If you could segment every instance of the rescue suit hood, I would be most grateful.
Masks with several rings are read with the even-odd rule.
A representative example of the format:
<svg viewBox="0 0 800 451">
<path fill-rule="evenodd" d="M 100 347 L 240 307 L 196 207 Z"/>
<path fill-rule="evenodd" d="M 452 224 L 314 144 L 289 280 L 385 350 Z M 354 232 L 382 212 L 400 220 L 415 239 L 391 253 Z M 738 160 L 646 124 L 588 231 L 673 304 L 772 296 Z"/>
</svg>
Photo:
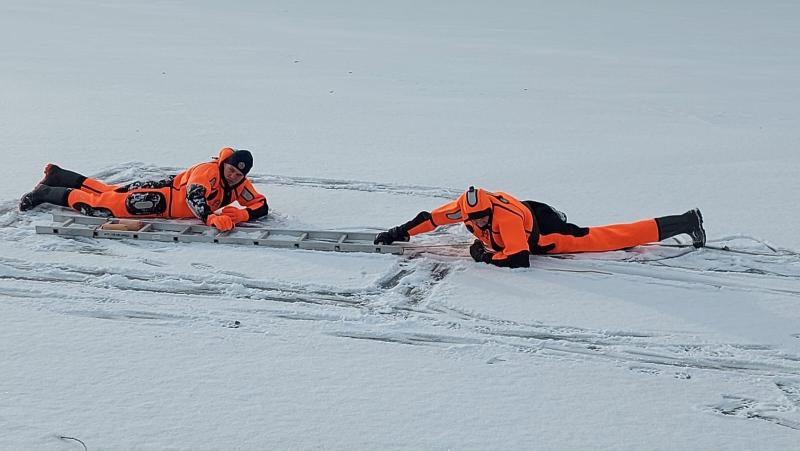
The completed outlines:
<svg viewBox="0 0 800 451">
<path fill-rule="evenodd" d="M 463 215 L 472 220 L 490 215 L 492 211 L 492 204 L 488 192 L 483 189 L 472 186 L 463 194 L 459 197 L 458 202 L 460 208 Z"/>
</svg>

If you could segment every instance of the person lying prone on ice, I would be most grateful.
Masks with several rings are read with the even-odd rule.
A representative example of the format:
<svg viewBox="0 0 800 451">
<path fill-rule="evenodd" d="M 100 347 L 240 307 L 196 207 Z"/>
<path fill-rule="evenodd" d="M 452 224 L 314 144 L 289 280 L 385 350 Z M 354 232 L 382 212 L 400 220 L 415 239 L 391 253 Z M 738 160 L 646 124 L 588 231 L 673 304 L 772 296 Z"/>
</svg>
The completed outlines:
<svg viewBox="0 0 800 451">
<path fill-rule="evenodd" d="M 549 254 L 612 251 L 663 240 L 679 234 L 689 234 L 695 247 L 704 247 L 706 239 L 702 216 L 698 208 L 679 215 L 666 216 L 629 223 L 594 227 L 581 227 L 567 222 L 565 214 L 546 204 L 530 200 L 520 201 L 505 192 L 490 192 L 480 188 L 471 187 L 457 199 L 430 212 L 422 211 L 412 220 L 378 234 L 374 244 L 390 244 L 396 241 L 408 241 L 411 236 L 431 231 L 442 225 L 462 222 L 477 238 L 470 248 L 470 254 L 475 261 L 506 267 L 530 267 L 530 254 Z"/>
<path fill-rule="evenodd" d="M 45 176 L 33 190 L 22 197 L 19 206 L 21 211 L 29 210 L 43 203 L 48 203 L 72 208 L 86 215 L 125 218 L 171 218 L 175 219 L 196 218 L 222 231 L 232 230 L 236 224 L 257 219 L 267 215 L 269 208 L 265 196 L 257 192 L 246 176 L 254 164 L 252 154 L 246 150 L 235 150 L 226 146 L 213 161 L 198 164 L 176 175 L 157 181 L 138 181 L 122 185 L 109 185 L 102 182 L 62 168 L 54 164 L 48 164 L 45 169 Z M 232 206 L 232 202 L 238 202 L 243 208 Z"/>
</svg>

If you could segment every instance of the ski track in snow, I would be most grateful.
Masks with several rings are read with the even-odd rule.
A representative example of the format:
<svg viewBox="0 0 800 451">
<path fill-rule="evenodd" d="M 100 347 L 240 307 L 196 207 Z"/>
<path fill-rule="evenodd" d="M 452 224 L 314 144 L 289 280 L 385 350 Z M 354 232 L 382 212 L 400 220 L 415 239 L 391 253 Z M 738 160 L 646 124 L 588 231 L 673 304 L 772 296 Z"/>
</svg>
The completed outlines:
<svg viewBox="0 0 800 451">
<path fill-rule="evenodd" d="M 325 332 L 336 336 L 411 344 L 442 344 L 497 345 L 521 352 L 553 356 L 592 356 L 638 364 L 650 364 L 686 368 L 741 371 L 754 374 L 800 376 L 800 358 L 784 354 L 767 346 L 728 344 L 682 343 L 688 337 L 656 335 L 627 331 L 597 331 L 580 328 L 511 321 L 465 311 L 436 301 L 434 291 L 452 270 L 460 270 L 460 265 L 423 258 L 401 261 L 373 287 L 337 291 L 304 287 L 295 287 L 218 272 L 210 265 L 206 265 L 207 272 L 190 273 L 125 267 L 96 267 L 62 263 L 43 264 L 2 257 L 0 261 L 0 280 L 5 281 L 0 291 L 4 296 L 28 301 L 41 300 L 38 306 L 63 313 L 109 319 L 152 320 L 154 324 L 177 323 L 202 323 L 216 325 L 220 318 L 231 318 L 256 331 L 262 331 L 270 324 L 242 314 L 260 312 L 278 318 L 339 323 L 338 330 Z M 209 304 L 218 303 L 216 311 L 205 311 Z M 198 298 L 208 302 L 197 311 Z M 133 298 L 140 305 L 128 308 Z"/>
<path fill-rule="evenodd" d="M 154 327 L 226 327 L 248 333 L 271 333 L 281 321 L 310 321 L 323 333 L 337 337 L 462 350 L 479 358 L 483 351 L 496 354 L 485 362 L 496 365 L 516 355 L 556 359 L 600 359 L 624 365 L 643 376 L 667 373 L 679 379 L 691 379 L 690 371 L 716 371 L 743 377 L 771 377 L 774 381 L 777 399 L 761 401 L 733 394 L 722 394 L 722 401 L 705 409 L 712 414 L 765 421 L 800 431 L 800 423 L 784 415 L 800 410 L 800 357 L 767 345 L 709 342 L 690 333 L 595 330 L 534 322 L 520 322 L 464 310 L 437 296 L 437 291 L 452 272 L 469 270 L 469 262 L 450 257 L 465 253 L 460 238 L 444 232 L 453 246 L 432 248 L 401 258 L 375 282 L 367 287 L 343 288 L 281 282 L 218 269 L 208 262 L 190 262 L 191 271 L 179 271 L 159 257 L 159 245 L 141 242 L 36 236 L 32 224 L 46 220 L 46 210 L 23 213 L 16 212 L 16 200 L 0 203 L 0 232 L 4 246 L 28 248 L 33 252 L 52 252 L 55 257 L 50 264 L 0 256 L 0 296 L 36 309 L 113 321 L 130 321 Z M 745 236 L 723 238 L 714 242 L 751 253 L 684 248 L 643 249 L 589 256 L 577 255 L 538 259 L 537 269 L 567 272 L 594 272 L 595 277 L 624 277 L 642 283 L 676 286 L 697 286 L 791 297 L 800 297 L 800 257 L 792 251 L 776 250 L 767 244 Z M 461 192 L 446 188 L 254 174 L 253 183 L 452 199 Z M 126 163 L 108 168 L 94 176 L 112 183 L 151 178 L 178 171 L 174 168 Z M 115 258 L 115 266 L 71 263 L 70 254 Z"/>
</svg>

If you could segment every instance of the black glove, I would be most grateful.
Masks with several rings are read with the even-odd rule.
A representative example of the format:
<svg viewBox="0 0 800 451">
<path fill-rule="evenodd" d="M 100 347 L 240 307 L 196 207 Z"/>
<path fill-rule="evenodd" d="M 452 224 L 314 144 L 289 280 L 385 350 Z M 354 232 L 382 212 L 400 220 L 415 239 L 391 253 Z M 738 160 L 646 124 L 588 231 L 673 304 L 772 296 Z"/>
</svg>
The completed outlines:
<svg viewBox="0 0 800 451">
<path fill-rule="evenodd" d="M 410 237 L 407 231 L 401 226 L 397 226 L 387 230 L 389 231 L 378 233 L 374 241 L 374 244 L 391 244 L 396 241 L 408 241 Z"/>
<path fill-rule="evenodd" d="M 478 262 L 491 263 L 493 254 L 492 252 L 487 251 L 482 241 L 476 239 L 470 247 L 470 254 L 475 261 Z"/>
</svg>

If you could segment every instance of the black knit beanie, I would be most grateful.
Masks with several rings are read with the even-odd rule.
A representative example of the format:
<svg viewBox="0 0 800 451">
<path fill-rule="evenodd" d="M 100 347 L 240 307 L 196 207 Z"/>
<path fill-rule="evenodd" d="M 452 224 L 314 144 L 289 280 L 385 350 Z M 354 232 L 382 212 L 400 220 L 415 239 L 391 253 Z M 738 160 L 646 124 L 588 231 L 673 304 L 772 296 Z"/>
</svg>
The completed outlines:
<svg viewBox="0 0 800 451">
<path fill-rule="evenodd" d="M 229 164 L 235 167 L 245 175 L 250 171 L 253 165 L 253 158 L 251 153 L 247 150 L 235 150 L 232 155 L 224 160 L 222 164 Z"/>
</svg>

